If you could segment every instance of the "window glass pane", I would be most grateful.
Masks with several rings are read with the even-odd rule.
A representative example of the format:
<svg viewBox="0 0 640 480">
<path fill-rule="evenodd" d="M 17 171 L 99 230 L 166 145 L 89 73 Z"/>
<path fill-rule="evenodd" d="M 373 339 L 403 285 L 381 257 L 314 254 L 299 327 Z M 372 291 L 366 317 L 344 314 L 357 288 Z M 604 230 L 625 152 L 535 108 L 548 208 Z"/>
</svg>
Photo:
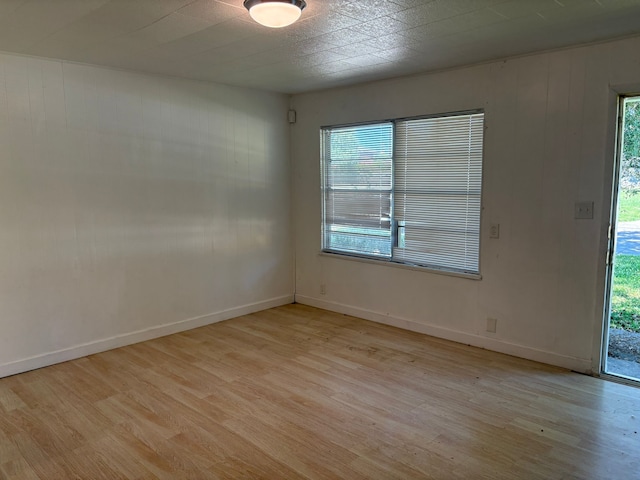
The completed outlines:
<svg viewBox="0 0 640 480">
<path fill-rule="evenodd" d="M 479 252 L 483 135 L 483 113 L 399 121 L 396 125 L 395 152 L 395 219 L 404 226 L 402 230 L 403 238 L 394 249 L 393 258 L 401 262 L 471 273 L 479 273 Z"/>
<path fill-rule="evenodd" d="M 466 113 L 427 118 L 416 118 L 374 124 L 322 129 L 323 249 L 327 251 L 388 258 L 396 262 L 474 274 L 479 273 L 479 254 L 484 113 Z"/>
<path fill-rule="evenodd" d="M 391 215 L 393 124 L 388 123 L 331 128 L 322 130 L 323 205 L 324 209 L 323 234 L 323 249 L 365 255 L 389 257 L 391 253 Z"/>
</svg>

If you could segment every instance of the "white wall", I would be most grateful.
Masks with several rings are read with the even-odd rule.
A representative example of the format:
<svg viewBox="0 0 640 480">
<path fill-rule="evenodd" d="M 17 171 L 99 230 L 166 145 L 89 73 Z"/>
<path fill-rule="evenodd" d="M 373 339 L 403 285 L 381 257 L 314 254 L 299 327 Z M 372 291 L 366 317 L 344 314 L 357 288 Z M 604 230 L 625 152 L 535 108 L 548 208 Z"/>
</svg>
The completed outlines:
<svg viewBox="0 0 640 480">
<path fill-rule="evenodd" d="M 293 264 L 290 229 L 289 126 L 286 121 L 288 97 L 233 88 L 10 55 L 0 55 L 0 376 L 5 375 L 288 302 L 293 298 Z"/>
<path fill-rule="evenodd" d="M 294 175 L 294 233 L 296 253 L 296 301 L 306 303 L 508 353 L 584 371 L 598 370 L 605 274 L 605 259 L 612 172 L 616 90 L 640 90 L 639 37 L 615 42 L 536 55 L 462 69 L 294 96 L 292 103 L 298 114 L 298 123 L 293 127 L 292 152 Z M 320 126 L 470 109 L 485 108 L 486 121 L 480 281 L 320 255 L 320 208 L 319 130 Z M 574 220 L 574 201 L 594 200 L 595 220 Z M 498 319 L 497 334 L 485 333 L 487 316 Z M 500 223 L 500 240 L 488 239 L 489 224 Z M 326 295 L 321 295 L 320 284 L 326 284 Z"/>
</svg>

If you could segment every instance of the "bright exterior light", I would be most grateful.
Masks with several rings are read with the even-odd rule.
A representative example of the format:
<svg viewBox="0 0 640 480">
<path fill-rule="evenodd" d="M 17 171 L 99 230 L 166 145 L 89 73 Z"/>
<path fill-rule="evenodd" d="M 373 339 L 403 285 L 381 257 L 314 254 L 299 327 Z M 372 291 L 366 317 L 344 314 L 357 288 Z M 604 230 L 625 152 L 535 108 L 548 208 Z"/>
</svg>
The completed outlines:
<svg viewBox="0 0 640 480">
<path fill-rule="evenodd" d="M 251 17 L 257 22 L 265 26 L 273 28 L 281 28 L 292 24 L 300 18 L 302 10 L 306 7 L 306 2 L 302 0 L 245 0 L 244 5 L 249 11 Z"/>
</svg>

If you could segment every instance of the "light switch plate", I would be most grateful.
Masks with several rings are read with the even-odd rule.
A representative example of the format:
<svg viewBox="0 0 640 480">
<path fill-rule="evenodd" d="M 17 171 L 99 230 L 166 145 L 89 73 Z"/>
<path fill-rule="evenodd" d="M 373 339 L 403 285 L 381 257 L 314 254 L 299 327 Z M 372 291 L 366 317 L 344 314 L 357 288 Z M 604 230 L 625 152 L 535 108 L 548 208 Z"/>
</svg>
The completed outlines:
<svg viewBox="0 0 640 480">
<path fill-rule="evenodd" d="M 492 239 L 499 239 L 500 235 L 500 225 L 498 224 L 491 224 L 490 227 L 489 237 Z"/>
<path fill-rule="evenodd" d="M 585 201 L 581 202 L 575 202 L 575 208 L 574 219 L 593 219 L 594 217 L 593 211 L 594 207 L 594 201 Z"/>
</svg>

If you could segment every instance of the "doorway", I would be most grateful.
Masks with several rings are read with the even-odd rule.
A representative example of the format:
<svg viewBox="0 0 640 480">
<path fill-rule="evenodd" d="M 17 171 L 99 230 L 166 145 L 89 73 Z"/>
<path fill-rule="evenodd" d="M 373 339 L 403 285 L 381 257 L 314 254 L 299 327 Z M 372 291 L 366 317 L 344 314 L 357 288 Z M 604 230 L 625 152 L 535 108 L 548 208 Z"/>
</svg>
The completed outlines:
<svg viewBox="0 0 640 480">
<path fill-rule="evenodd" d="M 630 380 L 640 382 L 640 95 L 620 97 L 619 110 L 622 118 L 618 125 L 617 167 L 612 216 L 612 231 L 608 296 L 608 315 L 602 369 L 604 373 Z"/>
</svg>

